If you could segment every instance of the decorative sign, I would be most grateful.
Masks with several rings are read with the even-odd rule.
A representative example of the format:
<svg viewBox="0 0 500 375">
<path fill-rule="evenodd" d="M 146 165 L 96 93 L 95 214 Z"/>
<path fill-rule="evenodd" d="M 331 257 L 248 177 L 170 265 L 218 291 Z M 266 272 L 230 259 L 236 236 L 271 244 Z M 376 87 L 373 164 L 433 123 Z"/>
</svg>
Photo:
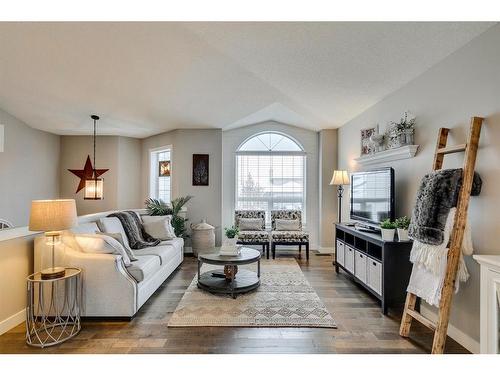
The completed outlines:
<svg viewBox="0 0 500 375">
<path fill-rule="evenodd" d="M 378 131 L 377 127 L 373 127 L 375 128 L 371 128 L 363 129 L 361 131 L 361 156 L 371 154 L 374 150 L 374 146 L 370 138 L 374 135 L 378 133 Z"/>
<path fill-rule="evenodd" d="M 192 183 L 193 186 L 209 186 L 209 154 L 193 154 L 193 160 Z"/>
<path fill-rule="evenodd" d="M 159 170 L 158 168 L 159 173 L 159 177 L 166 177 L 170 176 L 171 171 L 170 168 L 170 161 L 159 161 Z"/>
<path fill-rule="evenodd" d="M 73 174 L 80 178 L 80 181 L 76 191 L 76 193 L 85 188 L 85 181 L 89 179 L 96 178 L 102 175 L 110 169 L 96 169 L 94 177 L 94 170 L 89 156 L 88 156 L 84 167 L 82 170 L 68 169 Z"/>
</svg>

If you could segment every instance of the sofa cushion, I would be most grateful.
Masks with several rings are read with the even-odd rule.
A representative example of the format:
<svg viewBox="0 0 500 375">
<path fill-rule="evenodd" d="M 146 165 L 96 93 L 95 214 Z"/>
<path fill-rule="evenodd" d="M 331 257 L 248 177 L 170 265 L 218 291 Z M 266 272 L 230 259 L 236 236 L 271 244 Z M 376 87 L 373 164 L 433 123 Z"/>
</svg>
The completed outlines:
<svg viewBox="0 0 500 375">
<path fill-rule="evenodd" d="M 307 232 L 301 231 L 272 231 L 271 233 L 272 241 L 277 242 L 309 242 L 309 235 Z"/>
<path fill-rule="evenodd" d="M 142 218 L 144 229 L 149 235 L 155 238 L 162 240 L 169 240 L 176 237 L 172 227 L 171 222 L 172 215 L 160 216 L 146 216 L 145 214 Z"/>
<path fill-rule="evenodd" d="M 275 222 L 275 230 L 278 231 L 297 231 L 301 230 L 300 221 L 297 219 L 276 219 Z"/>
<path fill-rule="evenodd" d="M 239 224 L 238 226 L 240 231 L 258 231 L 262 230 L 263 224 L 264 219 L 260 218 L 240 218 L 239 220 Z"/>
<path fill-rule="evenodd" d="M 124 247 L 130 250 L 131 249 L 128 240 L 127 236 L 123 227 L 120 221 L 117 217 L 107 217 L 99 219 L 98 224 L 102 232 L 111 233 L 119 233 L 122 235 Z"/>
<path fill-rule="evenodd" d="M 169 245 L 173 246 L 176 250 L 176 251 L 181 252 L 183 251 L 184 241 L 184 239 L 182 238 L 177 237 L 170 240 L 163 241 L 159 244 L 162 245 Z"/>
<path fill-rule="evenodd" d="M 70 229 L 70 232 L 74 234 L 93 234 L 97 231 L 99 231 L 99 229 L 96 222 L 93 222 L 89 223 L 81 224 L 77 226 Z"/>
<path fill-rule="evenodd" d="M 121 255 L 124 262 L 125 266 L 129 266 L 131 263 L 131 259 L 126 249 L 115 239 L 109 236 L 101 234 L 76 234 L 74 238 L 82 252 L 88 253 L 105 254 L 114 254 Z"/>
<path fill-rule="evenodd" d="M 161 266 L 159 257 L 155 255 L 142 255 L 136 257 L 139 259 L 126 268 L 129 274 L 138 282 L 149 279 L 151 277 L 159 270 Z"/>
<path fill-rule="evenodd" d="M 179 253 L 175 248 L 175 247 L 169 244 L 159 245 L 154 247 L 150 247 L 133 251 L 136 257 L 139 257 L 145 255 L 151 255 L 158 256 L 160 260 L 160 264 L 162 265 L 166 264 Z"/>
<path fill-rule="evenodd" d="M 244 243 L 257 242 L 268 242 L 269 240 L 269 233 L 265 231 L 259 230 L 261 231 L 241 231 L 238 235 L 238 242 Z"/>
</svg>

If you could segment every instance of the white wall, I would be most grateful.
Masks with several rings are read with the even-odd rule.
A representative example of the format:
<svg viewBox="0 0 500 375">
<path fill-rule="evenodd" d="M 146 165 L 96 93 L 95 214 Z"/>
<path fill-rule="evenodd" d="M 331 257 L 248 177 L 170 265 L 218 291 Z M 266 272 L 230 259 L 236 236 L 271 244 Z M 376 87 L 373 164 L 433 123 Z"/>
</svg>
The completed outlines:
<svg viewBox="0 0 500 375">
<path fill-rule="evenodd" d="M 319 211 L 320 223 L 319 227 L 320 245 L 319 251 L 325 253 L 333 253 L 334 246 L 334 223 L 338 221 L 336 215 L 338 207 L 337 186 L 333 186 L 329 185 L 335 169 L 337 169 L 337 129 L 326 129 L 319 132 Z"/>
<path fill-rule="evenodd" d="M 172 187 L 172 198 L 189 195 L 195 197 L 187 204 L 187 216 L 189 223 L 197 223 L 204 219 L 216 228 L 216 241 L 219 245 L 221 238 L 222 216 L 221 210 L 222 206 L 222 131 L 218 129 L 189 129 L 185 130 L 175 130 L 147 138 L 142 140 L 142 190 L 141 188 L 143 200 L 149 196 L 149 154 L 151 149 L 172 145 L 171 153 L 172 163 L 171 175 Z M 192 154 L 209 154 L 209 186 L 192 186 Z M 186 246 L 190 246 L 189 241 Z"/>
<path fill-rule="evenodd" d="M 438 127 L 451 127 L 450 143 L 463 143 L 467 133 L 471 116 L 482 116 L 486 118 L 482 131 L 476 169 L 482 175 L 483 185 L 481 196 L 471 198 L 469 213 L 476 253 L 487 254 L 500 254 L 500 247 L 497 238 L 500 220 L 500 196 L 499 192 L 500 176 L 500 26 L 495 26 L 423 74 L 349 122 L 339 129 L 339 167 L 355 171 L 361 168 L 352 160 L 359 155 L 360 129 L 380 122 L 382 129 L 389 120 L 398 120 L 403 112 L 408 109 L 417 115 L 416 135 L 415 142 L 421 146 L 416 158 L 386 164 L 395 168 L 396 182 L 396 211 L 397 216 L 410 215 L 420 178 L 431 170 Z M 451 316 L 451 324 L 463 333 L 461 343 L 475 351 L 479 337 L 479 266 L 469 257 L 465 258 L 471 277 L 454 298 Z M 446 156 L 445 168 L 461 167 L 462 155 Z M 344 205 L 344 215 L 348 215 L 348 205 Z"/>
<path fill-rule="evenodd" d="M 4 124 L 4 152 L 0 152 L 0 218 L 8 220 L 15 226 L 24 226 L 28 224 L 31 201 L 35 199 L 52 199 L 57 197 L 59 193 L 59 136 L 31 128 L 26 124 L 0 109 L 0 124 Z"/>
<path fill-rule="evenodd" d="M 317 132 L 303 129 L 276 122 L 270 121 L 223 132 L 223 161 L 222 165 L 223 171 L 223 226 L 229 226 L 234 224 L 235 190 L 235 174 L 236 170 L 235 157 L 235 153 L 238 147 L 244 140 L 253 135 L 265 131 L 272 131 L 281 132 L 290 136 L 300 142 L 307 154 L 306 177 L 306 228 L 310 233 L 310 241 L 312 249 L 317 249 L 319 244 L 319 187 L 318 183 L 319 179 L 318 155 L 319 151 L 319 137 Z"/>
</svg>

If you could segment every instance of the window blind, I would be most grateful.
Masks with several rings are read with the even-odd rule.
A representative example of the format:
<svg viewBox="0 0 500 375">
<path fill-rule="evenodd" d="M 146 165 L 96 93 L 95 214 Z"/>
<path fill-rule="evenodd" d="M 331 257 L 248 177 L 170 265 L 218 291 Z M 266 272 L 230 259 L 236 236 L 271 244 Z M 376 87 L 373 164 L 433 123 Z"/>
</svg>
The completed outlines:
<svg viewBox="0 0 500 375">
<path fill-rule="evenodd" d="M 266 210 L 266 223 L 270 225 L 270 211 L 277 209 L 294 209 L 301 210 L 305 213 L 305 154 L 301 153 L 272 152 L 241 153 L 236 155 L 237 170 L 236 175 L 236 209 L 247 210 Z M 303 222 L 305 222 L 305 215 L 303 213 Z"/>
</svg>

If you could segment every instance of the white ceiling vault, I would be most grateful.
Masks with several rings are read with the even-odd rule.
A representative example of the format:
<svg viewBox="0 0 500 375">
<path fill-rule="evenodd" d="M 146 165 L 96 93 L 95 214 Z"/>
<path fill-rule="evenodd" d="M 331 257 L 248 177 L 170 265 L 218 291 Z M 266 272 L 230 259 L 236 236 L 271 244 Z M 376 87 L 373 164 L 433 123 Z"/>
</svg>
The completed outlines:
<svg viewBox="0 0 500 375">
<path fill-rule="evenodd" d="M 178 23 L 172 22 L 150 23 L 0 23 L 0 107 L 33 127 L 59 134 L 90 134 L 92 125 L 89 114 L 100 114 L 99 133 L 129 136 L 141 138 L 178 128 L 217 128 L 228 129 L 268 120 L 273 120 L 315 130 L 340 126 L 387 95 L 410 81 L 493 25 L 493 23 L 393 23 L 337 22 L 311 23 L 259 22 L 241 23 Z"/>
</svg>

